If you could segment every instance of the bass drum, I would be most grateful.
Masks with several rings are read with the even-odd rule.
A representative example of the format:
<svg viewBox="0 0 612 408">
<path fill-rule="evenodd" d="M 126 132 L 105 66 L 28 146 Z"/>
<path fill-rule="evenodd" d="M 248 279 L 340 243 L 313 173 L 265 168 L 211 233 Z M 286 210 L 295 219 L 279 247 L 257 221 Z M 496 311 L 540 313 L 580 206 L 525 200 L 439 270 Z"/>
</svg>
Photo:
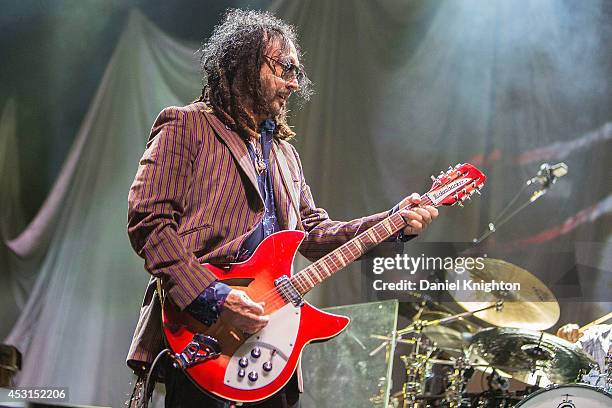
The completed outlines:
<svg viewBox="0 0 612 408">
<path fill-rule="evenodd" d="M 608 408 L 612 407 L 612 395 L 599 388 L 584 384 L 570 384 L 566 385 L 558 385 L 539 390 L 531 394 L 521 401 L 514 407 L 533 408 Z"/>
</svg>

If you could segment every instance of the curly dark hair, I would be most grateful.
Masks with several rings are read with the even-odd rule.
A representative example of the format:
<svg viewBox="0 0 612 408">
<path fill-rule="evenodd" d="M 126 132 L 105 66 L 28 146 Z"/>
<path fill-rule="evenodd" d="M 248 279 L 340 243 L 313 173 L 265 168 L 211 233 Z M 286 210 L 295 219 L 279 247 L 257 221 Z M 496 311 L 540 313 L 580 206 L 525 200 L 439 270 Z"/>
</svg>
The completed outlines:
<svg viewBox="0 0 612 408">
<path fill-rule="evenodd" d="M 265 112 L 266 108 L 261 87 L 260 70 L 264 60 L 264 54 L 270 41 L 280 41 L 282 51 L 288 51 L 289 45 L 293 42 L 299 57 L 301 53 L 297 43 L 297 37 L 293 27 L 265 11 L 228 9 L 221 24 L 216 26 L 207 42 L 200 48 L 203 83 L 202 93 L 198 101 L 203 101 L 226 124 L 246 139 L 257 136 L 257 123 L 252 115 L 243 105 L 245 93 L 251 97 L 256 111 Z M 288 125 L 286 119 L 287 112 L 285 108 L 282 113 L 274 118 L 277 124 L 275 136 L 284 140 L 292 138 L 295 134 Z M 299 82 L 300 89 L 296 93 L 304 100 L 308 100 L 312 92 L 310 88 L 311 83 L 305 75 Z"/>
</svg>

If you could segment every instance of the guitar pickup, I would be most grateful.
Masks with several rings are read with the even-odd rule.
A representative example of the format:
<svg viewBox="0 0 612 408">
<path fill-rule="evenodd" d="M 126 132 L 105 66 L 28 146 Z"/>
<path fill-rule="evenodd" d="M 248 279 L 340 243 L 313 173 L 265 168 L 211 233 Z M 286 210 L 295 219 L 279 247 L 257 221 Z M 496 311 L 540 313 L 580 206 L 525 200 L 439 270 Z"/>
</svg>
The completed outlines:
<svg viewBox="0 0 612 408">
<path fill-rule="evenodd" d="M 278 292 L 285 301 L 292 303 L 295 307 L 300 307 L 304 304 L 304 300 L 301 294 L 295 287 L 289 278 L 285 274 L 274 281 L 276 287 Z"/>
</svg>

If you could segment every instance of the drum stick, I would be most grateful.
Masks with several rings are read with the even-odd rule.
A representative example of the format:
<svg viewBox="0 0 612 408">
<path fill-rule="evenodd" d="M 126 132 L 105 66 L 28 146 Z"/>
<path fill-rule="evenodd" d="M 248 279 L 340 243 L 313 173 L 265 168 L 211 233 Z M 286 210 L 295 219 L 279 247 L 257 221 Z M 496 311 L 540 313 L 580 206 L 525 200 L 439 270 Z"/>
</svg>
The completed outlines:
<svg viewBox="0 0 612 408">
<path fill-rule="evenodd" d="M 585 331 L 592 326 L 600 324 L 605 322 L 610 319 L 612 319 L 612 312 L 609 313 L 579 328 L 579 332 L 583 332 Z"/>
</svg>

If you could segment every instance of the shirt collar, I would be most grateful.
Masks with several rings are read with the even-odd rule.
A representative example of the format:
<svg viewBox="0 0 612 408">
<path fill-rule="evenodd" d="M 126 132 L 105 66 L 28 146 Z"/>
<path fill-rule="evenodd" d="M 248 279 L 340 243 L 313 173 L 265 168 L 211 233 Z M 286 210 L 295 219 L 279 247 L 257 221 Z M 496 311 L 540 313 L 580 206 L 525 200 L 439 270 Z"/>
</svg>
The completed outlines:
<svg viewBox="0 0 612 408">
<path fill-rule="evenodd" d="M 272 119 L 265 119 L 265 120 L 261 122 L 259 126 L 261 130 L 261 131 L 272 132 L 275 130 L 276 126 L 276 124 L 274 120 Z"/>
</svg>

